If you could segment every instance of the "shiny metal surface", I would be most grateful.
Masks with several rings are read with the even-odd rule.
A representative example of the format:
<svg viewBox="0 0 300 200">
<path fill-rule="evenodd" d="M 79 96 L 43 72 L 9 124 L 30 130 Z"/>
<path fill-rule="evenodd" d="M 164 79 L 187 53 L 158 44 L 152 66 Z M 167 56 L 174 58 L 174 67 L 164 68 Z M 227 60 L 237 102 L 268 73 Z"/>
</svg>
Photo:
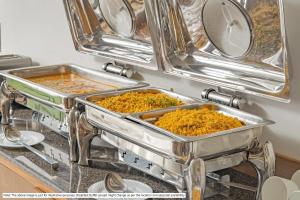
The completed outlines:
<svg viewBox="0 0 300 200">
<path fill-rule="evenodd" d="M 74 44 L 76 49 L 81 52 L 113 59 L 131 65 L 143 67 L 154 70 L 158 69 L 156 62 L 155 56 L 151 42 L 151 35 L 148 23 L 147 16 L 145 9 L 144 0 L 94 0 L 91 5 L 90 1 L 76 0 L 64 0 L 65 8 Z"/>
<path fill-rule="evenodd" d="M 129 78 L 133 78 L 132 77 L 134 73 L 133 69 L 127 68 L 126 67 L 111 63 L 106 63 L 105 65 L 104 63 L 103 69 L 104 71 L 115 74 Z"/>
<path fill-rule="evenodd" d="M 119 88 L 115 90 L 121 90 L 131 88 L 136 88 L 145 86 L 146 84 L 142 83 L 115 75 L 110 74 L 103 72 L 92 70 L 82 67 L 70 64 L 70 65 L 41 66 L 24 68 L 20 69 L 16 69 L 0 72 L 0 74 L 4 76 L 8 87 L 13 89 L 22 94 L 38 101 L 44 104 L 55 107 L 58 109 L 68 112 L 74 105 L 74 98 L 81 95 L 65 94 L 60 92 L 42 85 L 37 84 L 25 79 L 30 77 L 39 76 L 69 72 L 74 72 L 85 77 L 101 81 L 118 87 Z"/>
<path fill-rule="evenodd" d="M 245 55 L 238 58 L 229 57 L 221 53 L 210 40 L 203 25 L 203 20 L 202 12 L 207 0 L 192 1 L 170 0 L 163 1 L 155 0 L 148 0 L 146 3 L 146 9 L 149 13 L 148 18 L 154 21 L 151 28 L 155 29 L 153 38 L 161 45 L 156 52 L 157 60 L 161 60 L 161 65 L 166 73 L 198 81 L 243 93 L 259 96 L 285 102 L 289 102 L 289 95 L 290 91 L 289 82 L 289 69 L 287 57 L 286 38 L 283 5 L 283 0 L 271 0 L 265 1 L 257 0 L 247 1 L 229 0 L 242 9 L 251 24 L 251 29 L 253 37 L 253 43 L 248 51 Z M 228 29 L 223 29 L 223 31 L 216 31 L 217 37 L 222 38 L 227 34 Z M 203 14 L 212 16 L 223 13 L 205 13 Z M 238 21 L 241 19 L 232 19 Z M 223 0 L 220 2 L 227 2 Z"/>
<path fill-rule="evenodd" d="M 97 94 L 91 95 L 84 97 L 80 97 L 76 98 L 76 101 L 85 106 L 85 113 L 80 114 L 86 117 L 87 122 L 83 122 L 84 120 L 79 121 L 81 125 L 89 123 L 94 126 L 99 128 L 105 127 L 109 129 L 123 131 L 118 129 L 114 129 L 115 126 L 128 130 L 123 133 L 125 134 L 129 131 L 134 129 L 138 132 L 140 130 L 138 125 L 124 118 L 131 114 L 127 113 L 116 113 L 95 104 L 93 100 L 97 99 L 98 100 L 103 99 L 108 97 L 117 96 L 130 91 L 141 92 L 150 92 L 148 91 L 155 92 L 164 93 L 172 97 L 178 98 L 187 104 L 195 103 L 196 100 L 173 92 L 157 88 L 149 87 L 144 88 L 134 89 L 120 91 L 116 91 Z M 95 135 L 92 133 L 78 130 L 77 137 L 77 141 L 83 141 L 85 137 L 90 134 Z M 79 158 L 81 154 L 82 155 L 86 155 L 89 149 L 82 146 L 87 144 L 84 142 L 79 142 L 78 144 L 80 149 L 79 154 Z M 79 159 L 82 165 L 88 163 L 86 156 L 82 156 L 82 159 Z M 153 138 L 155 141 L 155 136 Z"/>
<path fill-rule="evenodd" d="M 209 4 L 210 9 L 206 10 L 207 0 L 193 1 L 168 0 L 164 1 L 155 0 L 131 1 L 123 1 L 95 0 L 92 4 L 79 0 L 65 0 L 64 2 L 75 46 L 77 50 L 88 54 L 97 55 L 119 61 L 125 64 L 143 67 L 150 69 L 161 69 L 166 73 L 224 88 L 247 94 L 254 95 L 284 102 L 290 102 L 290 80 L 287 56 L 285 25 L 283 7 L 283 0 L 255 0 L 251 1 L 223 0 L 218 4 Z M 212 12 L 216 5 L 228 5 L 215 16 Z M 249 36 L 248 44 L 244 44 L 244 37 Z M 242 53 L 237 52 L 240 46 L 244 46 Z M 125 24 L 127 24 L 124 30 L 117 30 Z M 121 12 L 116 11 L 117 7 L 121 9 Z M 229 40 L 222 40 L 228 36 Z M 244 15 L 244 21 L 240 17 Z M 221 25 L 215 26 L 216 22 Z M 227 49 L 229 53 L 223 52 Z M 129 25 L 132 29 L 127 29 Z M 240 31 L 242 26 L 244 31 Z M 232 51 L 234 55 L 229 55 Z"/>
<path fill-rule="evenodd" d="M 87 119 L 92 125 L 97 127 L 102 130 L 106 130 L 100 135 L 104 140 L 123 150 L 132 152 L 138 155 L 142 155 L 145 160 L 153 160 L 155 154 L 155 161 L 157 165 L 163 165 L 164 169 L 181 174 L 180 166 L 174 167 L 174 161 L 181 162 L 186 162 L 187 157 L 190 153 L 194 154 L 196 158 L 201 158 L 205 160 L 212 160 L 226 154 L 228 155 L 251 149 L 261 138 L 263 125 L 264 126 L 273 122 L 264 120 L 256 116 L 231 108 L 212 103 L 204 103 L 200 104 L 188 105 L 180 107 L 190 109 L 208 105 L 212 105 L 216 106 L 218 111 L 239 118 L 248 124 L 244 127 L 210 135 L 195 137 L 181 137 L 158 128 L 139 118 L 148 119 L 152 119 L 178 108 L 172 108 L 133 115 L 128 117 L 122 118 L 122 116 L 115 113 L 105 113 L 86 104 L 85 109 Z M 221 167 L 231 167 L 239 164 L 245 159 L 242 154 L 239 160 L 233 163 L 223 163 L 220 167 L 210 166 L 209 168 L 217 170 Z M 141 151 L 140 148 L 148 150 Z"/>
<path fill-rule="evenodd" d="M 200 200 L 204 199 L 204 195 L 206 186 L 206 177 L 205 164 L 203 160 L 199 158 L 192 160 L 189 165 L 185 171 L 184 176 L 185 174 L 185 179 L 187 187 L 187 192 L 188 198 L 189 200 L 200 199 Z"/>
<path fill-rule="evenodd" d="M 210 101 L 224 105 L 239 109 L 243 108 L 246 103 L 246 100 L 235 95 L 230 95 L 225 93 L 217 92 L 216 90 L 209 88 L 211 89 L 207 89 L 203 90 L 202 95 L 201 93 L 202 99 Z"/>
<path fill-rule="evenodd" d="M 90 152 L 90 148 L 91 142 L 94 137 L 98 135 L 98 131 L 96 127 L 94 127 L 87 121 L 86 116 L 84 113 L 80 114 L 75 113 L 77 114 L 74 115 L 79 116 L 78 119 L 76 130 L 76 135 L 78 147 L 79 157 L 78 163 L 81 165 L 87 166 L 89 164 Z"/>
<path fill-rule="evenodd" d="M 208 173 L 207 176 L 208 177 L 213 180 L 222 185 L 228 188 L 232 187 L 237 188 L 244 190 L 247 190 L 253 192 L 257 192 L 257 188 L 243 184 L 239 183 L 233 182 L 230 180 L 230 176 L 228 175 L 221 176 L 215 173 Z"/>
<path fill-rule="evenodd" d="M 104 177 L 105 189 L 110 193 L 129 193 L 132 192 L 128 190 L 128 187 L 124 181 L 121 176 L 116 173 L 112 172 L 108 172 L 110 173 L 106 174 L 105 179 Z"/>
<path fill-rule="evenodd" d="M 275 172 L 275 163 L 276 159 L 272 143 L 270 142 L 266 142 L 262 147 L 254 148 L 250 152 L 248 159 L 251 164 L 252 162 L 252 164 L 256 170 L 258 179 L 258 182 L 256 196 L 256 200 L 262 200 L 261 193 L 262 188 L 263 184 L 269 177 L 274 176 Z"/>
<path fill-rule="evenodd" d="M 19 68 L 23 67 L 32 66 L 32 61 L 30 57 L 23 56 L 14 54 L 0 54 L 0 70 L 4 70 L 11 69 Z"/>
<path fill-rule="evenodd" d="M 77 139 L 76 135 L 77 133 L 77 123 L 79 119 L 79 112 L 77 112 L 77 108 L 75 105 L 68 114 L 67 122 L 68 126 L 69 134 L 69 145 L 70 153 L 69 151 L 70 157 L 70 161 L 78 161 L 78 156 L 77 149 L 78 151 L 77 144 Z"/>
<path fill-rule="evenodd" d="M 189 162 L 183 163 L 168 157 L 167 156 L 151 150 L 144 146 L 135 143 L 136 142 L 123 139 L 108 131 L 104 131 L 101 135 L 101 138 L 119 149 L 119 159 L 128 165 L 173 185 L 180 191 L 185 191 L 187 185 L 184 176 L 186 170 L 189 166 Z M 259 177 L 259 182 L 257 188 L 257 200 L 260 198 L 260 188 L 266 179 L 273 172 L 275 165 L 272 164 L 275 160 L 271 143 L 269 142 L 262 146 L 259 144 L 254 142 L 250 149 L 246 151 L 237 150 L 236 152 L 226 152 L 219 154 L 217 158 L 203 160 L 206 167 L 202 167 L 202 171 L 205 170 L 208 177 L 213 172 L 232 167 L 237 166 L 244 162 L 251 162 L 257 171 Z"/>
<path fill-rule="evenodd" d="M 201 103 L 192 105 L 180 106 L 176 108 L 172 108 L 161 110 L 143 113 L 134 114 L 127 118 L 147 127 L 144 132 L 140 131 L 140 134 L 154 135 L 155 133 L 164 137 L 169 138 L 162 141 L 157 141 L 150 144 L 159 148 L 164 147 L 164 152 L 168 152 L 182 157 L 186 156 L 190 153 L 193 153 L 196 158 L 200 157 L 204 159 L 218 154 L 238 149 L 249 149 L 252 144 L 256 139 L 260 140 L 262 133 L 262 128 L 266 125 L 274 123 L 261 118 L 239 110 L 213 103 Z M 204 107 L 205 106 L 211 106 L 215 107 L 216 111 L 226 115 L 236 117 L 245 122 L 247 124 L 242 127 L 208 135 L 192 137 L 186 137 L 177 135 L 153 125 L 153 122 L 163 115 L 168 112 L 174 111 L 177 109 L 192 109 Z M 123 134 L 132 135 L 130 136 L 137 137 L 132 133 L 137 131 L 132 130 Z M 141 141 L 142 136 L 136 141 Z M 166 143 L 170 141 L 170 145 Z"/>
<path fill-rule="evenodd" d="M 23 140 L 20 132 L 16 129 L 10 125 L 8 124 L 4 125 L 3 123 L 2 128 L 2 130 L 5 135 L 6 139 L 14 143 L 23 145 L 26 149 L 32 152 L 45 161 L 54 169 L 57 169 L 59 165 L 58 166 L 58 161 L 57 161 L 43 152 L 29 145 Z"/>
<path fill-rule="evenodd" d="M 0 110 L 2 115 L 1 120 L 1 124 L 7 125 L 8 124 L 9 124 L 10 115 L 10 111 L 11 103 L 12 102 L 14 98 L 14 94 L 8 89 L 6 83 L 4 82 L 2 82 L 0 88 Z"/>
<path fill-rule="evenodd" d="M 51 129 L 68 138 L 70 150 L 70 161 L 78 161 L 77 146 L 76 126 L 79 114 L 76 115 L 77 108 L 74 108 L 75 104 L 74 98 L 81 95 L 65 94 L 42 85 L 36 84 L 25 79 L 29 77 L 70 72 L 74 72 L 83 76 L 119 87 L 115 90 L 117 91 L 130 88 L 138 88 L 148 85 L 143 83 L 139 82 L 115 75 L 93 70 L 85 69 L 85 68 L 73 65 L 55 65 L 57 66 L 33 67 L 20 69 L 8 70 L 0 73 L 5 77 L 6 83 L 2 85 L 1 100 L 2 124 L 8 124 L 10 104 L 13 101 L 25 106 L 44 115 L 40 120 Z M 7 88 L 11 90 L 10 92 Z"/>
</svg>

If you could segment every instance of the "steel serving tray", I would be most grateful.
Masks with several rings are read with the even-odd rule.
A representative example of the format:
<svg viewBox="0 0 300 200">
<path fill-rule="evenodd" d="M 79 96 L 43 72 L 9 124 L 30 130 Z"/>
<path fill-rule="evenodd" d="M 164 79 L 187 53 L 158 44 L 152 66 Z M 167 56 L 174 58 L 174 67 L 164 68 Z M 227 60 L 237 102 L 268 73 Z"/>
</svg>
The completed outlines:
<svg viewBox="0 0 300 200">
<path fill-rule="evenodd" d="M 92 102 L 95 100 L 101 100 L 110 97 L 121 95 L 128 92 L 148 92 L 159 93 L 163 93 L 171 97 L 172 97 L 176 98 L 180 100 L 185 104 L 190 104 L 194 103 L 200 100 L 197 100 L 194 98 L 189 97 L 170 91 L 163 89 L 152 87 L 145 87 L 147 88 L 142 88 L 134 89 L 119 91 L 113 91 L 96 94 L 89 95 L 81 98 L 83 100 L 78 100 L 80 101 L 87 105 L 96 109 L 120 118 L 123 118 L 132 114 L 133 113 L 123 113 L 111 111 Z"/>
<path fill-rule="evenodd" d="M 187 105 L 142 113 L 132 114 L 131 116 L 127 116 L 125 120 L 118 120 L 110 115 L 104 115 L 86 106 L 86 111 L 88 119 L 93 123 L 101 127 L 117 137 L 110 137 L 110 143 L 117 143 L 118 137 L 126 140 L 152 151 L 157 152 L 169 158 L 185 161 L 190 153 L 197 157 L 208 159 L 214 158 L 223 153 L 235 151 L 249 150 L 255 141 L 259 141 L 262 134 L 262 129 L 265 125 L 272 124 L 272 121 L 265 120 L 259 117 L 239 110 L 213 103 L 195 103 L 197 104 Z M 246 123 L 245 127 L 238 128 L 198 137 L 182 137 L 161 129 L 144 120 L 147 119 L 152 119 L 177 109 L 193 109 L 208 105 L 215 106 L 217 111 L 225 114 L 226 115 L 233 116 L 238 118 Z"/>
<path fill-rule="evenodd" d="M 157 88 L 151 87 L 146 88 L 135 89 L 120 91 L 110 92 L 99 94 L 92 95 L 81 97 L 76 98 L 76 100 L 85 106 L 86 117 L 90 123 L 99 128 L 104 130 L 108 130 L 110 132 L 120 132 L 124 133 L 133 132 L 138 132 L 143 131 L 139 125 L 125 118 L 131 114 L 129 113 L 116 113 L 101 107 L 88 100 L 95 97 L 102 98 L 119 95 L 131 91 L 135 91 L 144 92 L 148 91 L 157 92 L 161 92 L 173 97 L 175 97 L 183 101 L 186 105 L 191 104 L 197 102 L 197 100 L 192 98 L 188 97 L 169 91 Z M 157 142 L 166 140 L 167 144 L 169 142 L 165 137 L 159 134 L 154 134 L 154 136 L 151 135 L 147 136 L 149 141 Z M 162 150 L 152 150 L 162 153 Z M 129 137 L 125 138 L 130 141 Z M 143 145 L 142 143 L 138 145 Z M 145 144 L 146 146 L 149 144 Z"/>
<path fill-rule="evenodd" d="M 37 84 L 25 79 L 30 77 L 41 76 L 53 74 L 57 74 L 69 72 L 72 72 L 97 81 L 97 80 L 107 84 L 109 84 L 119 87 L 113 90 L 122 90 L 132 88 L 137 88 L 147 86 L 147 84 L 107 73 L 84 68 L 76 65 L 70 64 L 64 64 L 62 65 L 44 66 L 40 66 L 11 70 L 7 70 L 0 73 L 3 77 L 4 76 L 8 86 L 12 88 L 18 92 L 26 96 L 36 100 L 50 106 L 59 108 L 61 110 L 67 111 L 73 107 L 74 103 L 74 98 L 82 95 L 73 94 L 69 94 L 63 93 L 54 89 L 38 84 Z M 104 91 L 98 91 L 101 92 L 107 92 L 108 90 Z"/>
</svg>

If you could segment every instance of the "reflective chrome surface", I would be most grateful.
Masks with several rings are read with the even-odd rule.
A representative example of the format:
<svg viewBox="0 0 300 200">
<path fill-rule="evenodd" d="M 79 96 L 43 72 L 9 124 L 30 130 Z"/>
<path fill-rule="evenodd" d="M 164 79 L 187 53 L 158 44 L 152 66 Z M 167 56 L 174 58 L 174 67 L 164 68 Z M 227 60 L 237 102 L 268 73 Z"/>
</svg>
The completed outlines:
<svg viewBox="0 0 300 200">
<path fill-rule="evenodd" d="M 10 110 L 11 102 L 12 102 L 14 98 L 14 94 L 8 89 L 6 84 L 4 83 L 6 82 L 2 82 L 1 84 L 0 91 L 0 111 L 2 115 L 1 120 L 1 124 L 7 125 L 8 123 L 9 125 L 10 114 Z"/>
<path fill-rule="evenodd" d="M 80 115 L 86 116 L 89 123 L 90 123 L 96 127 L 104 127 L 110 130 L 119 131 L 123 134 L 127 134 L 129 132 L 133 130 L 139 134 L 140 129 L 141 130 L 139 125 L 126 119 L 126 116 L 130 115 L 130 113 L 119 113 L 113 112 L 100 106 L 92 102 L 94 101 L 103 99 L 108 97 L 117 96 L 125 93 L 130 91 L 141 92 L 150 92 L 148 91 L 159 93 L 163 93 L 168 95 L 172 97 L 178 98 L 186 104 L 191 104 L 196 102 L 196 100 L 192 98 L 188 97 L 169 91 L 157 88 L 149 87 L 144 88 L 134 89 L 129 90 L 117 91 L 103 93 L 97 94 L 81 97 L 76 98 L 76 101 L 85 106 L 85 113 Z M 92 133 L 77 130 L 79 131 L 77 135 L 77 141 L 83 141 L 86 136 Z M 80 154 L 86 154 L 86 151 L 88 151 L 88 148 L 84 148 L 85 142 L 79 142 L 78 144 L 80 150 Z M 83 163 L 87 163 L 86 159 L 80 159 Z M 86 122 L 82 122 L 80 119 L 80 124 L 86 124 Z M 155 140 L 159 141 L 159 140 L 155 139 L 155 136 L 150 136 Z M 134 138 L 135 141 L 138 138 Z"/>
<path fill-rule="evenodd" d="M 113 58 L 113 59 L 124 63 L 143 67 L 154 70 L 158 69 L 151 41 L 151 36 L 144 4 L 144 0 L 94 0 L 90 1 L 80 0 L 64 0 L 64 3 L 75 47 L 78 51 L 95 55 L 99 55 L 108 58 Z"/>
<path fill-rule="evenodd" d="M 69 72 L 73 72 L 83 76 L 94 80 L 98 80 L 118 87 L 118 88 L 114 90 L 122 90 L 130 88 L 137 88 L 142 87 L 148 85 L 143 83 L 139 82 L 115 75 L 109 74 L 107 73 L 89 69 L 75 65 L 69 64 L 71 65 L 62 65 L 44 66 L 30 67 L 19 69 L 6 70 L 0 73 L 5 78 L 8 87 L 13 89 L 22 94 L 50 106 L 53 106 L 61 110 L 68 111 L 71 109 L 74 104 L 74 98 L 81 95 L 67 94 L 61 93 L 61 92 L 33 82 L 26 80 L 26 78 L 37 76 L 46 76 L 52 74 L 57 74 Z"/>
<path fill-rule="evenodd" d="M 173 185 L 180 191 L 188 190 L 189 199 L 203 197 L 205 194 L 205 187 L 206 173 L 212 172 L 236 166 L 246 161 L 250 161 L 257 170 L 259 178 L 257 194 L 257 200 L 260 198 L 260 188 L 264 181 L 272 172 L 274 168 L 272 164 L 275 160 L 272 153 L 273 149 L 269 142 L 262 149 L 261 144 L 262 127 L 273 122 L 264 120 L 259 117 L 249 114 L 239 110 L 213 103 L 205 102 L 143 113 L 133 114 L 129 116 L 111 112 L 107 112 L 88 102 L 88 97 L 85 99 L 79 98 L 75 99 L 81 104 L 85 105 L 85 113 L 82 113 L 78 125 L 84 127 L 88 127 L 77 132 L 77 139 L 80 151 L 81 165 L 88 165 L 90 160 L 89 149 L 91 138 L 98 135 L 106 142 L 119 149 L 119 160 L 130 166 L 153 176 Z M 186 108 L 190 109 L 203 106 L 205 105 L 215 105 L 218 111 L 231 116 L 237 117 L 247 123 L 246 126 L 241 128 L 227 131 L 206 136 L 196 137 L 181 137 L 167 132 L 148 123 L 167 112 L 182 108 Z M 98 96 L 98 98 L 104 98 L 105 96 Z M 98 132 L 92 127 L 98 128 Z M 97 96 L 90 95 L 92 98 Z"/>
<path fill-rule="evenodd" d="M 145 134 L 154 136 L 154 133 L 162 135 L 159 137 L 164 137 L 169 138 L 161 141 L 152 142 L 151 146 L 156 146 L 156 148 L 163 148 L 165 153 L 168 152 L 183 158 L 192 152 L 196 157 L 200 157 L 204 159 L 211 158 L 221 153 L 239 149 L 249 149 L 252 144 L 256 139 L 260 140 L 262 133 L 262 128 L 266 125 L 274 123 L 261 118 L 239 110 L 213 103 L 202 103 L 198 104 L 190 105 L 149 112 L 134 114 L 128 118 L 131 120 L 143 125 L 147 127 L 144 132 L 140 131 L 140 134 Z M 158 127 L 153 124 L 158 118 L 166 113 L 174 111 L 177 109 L 191 109 L 200 108 L 204 106 L 213 106 L 217 111 L 229 116 L 236 117 L 245 122 L 247 124 L 242 127 L 221 132 L 202 136 L 188 137 L 180 136 L 167 131 Z M 127 135 L 134 137 L 132 133 L 136 131 L 127 132 Z"/>
<path fill-rule="evenodd" d="M 213 0 L 225 3 L 231 2 L 240 7 L 249 25 L 253 42 L 245 54 L 237 57 L 233 55 L 229 56 L 219 51 L 212 42 L 212 37 L 221 39 L 227 35 L 234 34 L 232 35 L 241 34 L 238 30 L 235 31 L 225 20 L 231 16 L 234 26 L 245 24 L 239 21 L 242 19 L 235 19 L 239 14 L 235 13 L 235 9 L 229 9 L 225 12 L 225 16 L 220 13 L 203 12 L 203 8 L 208 0 L 191 1 L 171 0 L 162 1 L 156 0 L 152 1 L 150 0 L 146 2 L 146 8 L 152 16 L 147 18 L 156 21 L 153 22 L 156 35 L 154 38 L 160 38 L 159 43 L 163 45 L 157 49 L 157 59 L 162 61 L 161 65 L 167 73 L 186 78 L 198 81 L 247 94 L 256 95 L 286 102 L 289 102 L 289 68 L 287 58 L 286 39 L 283 6 L 283 0 L 255 0 L 249 1 L 227 0 Z M 207 37 L 207 31 L 203 25 L 203 19 L 212 20 L 210 23 L 217 23 L 214 17 L 224 21 L 225 28 L 220 28 L 222 23 L 218 26 L 212 26 L 213 29 L 221 29 L 210 31 L 215 35 Z M 228 40 L 225 40 L 219 44 L 224 45 L 222 49 L 229 48 Z M 234 38 L 236 46 L 241 45 L 237 38 Z"/>
<path fill-rule="evenodd" d="M 187 188 L 187 192 L 188 198 L 189 200 L 200 199 L 200 200 L 204 199 L 204 195 L 206 183 L 206 177 L 205 164 L 203 160 L 199 158 L 192 160 L 187 168 L 184 173 L 186 181 Z"/>
<path fill-rule="evenodd" d="M 57 65 L 55 66 L 33 67 L 18 69 L 8 70 L 0 73 L 4 76 L 6 82 L 1 87 L 1 100 L 2 124 L 8 124 L 10 104 L 13 101 L 27 107 L 44 115 L 39 118 L 40 122 L 56 132 L 68 138 L 70 151 L 70 161 L 76 161 L 82 158 L 78 158 L 77 149 L 77 139 L 76 135 L 78 127 L 76 127 L 79 116 L 75 107 L 75 97 L 82 95 L 65 94 L 53 89 L 26 80 L 26 78 L 37 76 L 46 76 L 52 74 L 57 74 L 69 72 L 73 72 L 86 77 L 104 82 L 118 87 L 116 91 L 132 88 L 137 88 L 147 86 L 147 84 L 128 79 L 120 76 L 98 71 L 88 69 L 73 65 Z"/>
<path fill-rule="evenodd" d="M 83 112 L 82 114 L 75 114 L 80 117 L 78 117 L 78 121 L 76 129 L 77 145 L 78 143 L 79 158 L 78 163 L 81 165 L 88 165 L 89 160 L 90 156 L 90 148 L 91 142 L 94 137 L 98 135 L 98 131 L 97 131 L 96 127 L 94 127 L 87 121 L 86 116 Z"/>
<path fill-rule="evenodd" d="M 248 159 L 252 164 L 256 170 L 258 179 L 258 189 L 256 195 L 256 199 L 258 200 L 262 200 L 261 197 L 261 192 L 263 184 L 269 177 L 274 176 L 275 172 L 275 161 L 276 159 L 272 143 L 270 142 L 266 142 L 262 147 L 258 148 L 253 148 L 250 152 Z"/>
<path fill-rule="evenodd" d="M 287 58 L 286 38 L 283 5 L 283 0 L 255 0 L 251 1 L 225 0 L 216 0 L 212 1 L 204 0 L 194 1 L 168 0 L 164 1 L 156 0 L 112 0 L 94 0 L 89 2 L 81 0 L 64 0 L 65 6 L 75 46 L 78 51 L 113 59 L 131 65 L 143 67 L 150 69 L 162 69 L 166 73 L 240 92 L 285 102 L 289 101 L 290 86 L 289 69 Z"/>
<path fill-rule="evenodd" d="M 233 152 L 224 152 L 219 154 L 217 158 L 211 159 L 206 159 L 202 162 L 205 166 L 202 164 L 194 166 L 190 165 L 189 162 L 183 163 L 148 148 L 148 147 L 138 144 L 134 141 L 131 141 L 118 136 L 114 133 L 105 131 L 101 134 L 101 138 L 108 142 L 119 149 L 119 159 L 128 165 L 173 185 L 181 192 L 188 188 L 190 192 L 193 185 L 196 192 L 195 196 L 204 195 L 205 181 L 205 175 L 203 175 L 204 171 L 207 173 L 213 172 L 232 167 L 237 166 L 244 162 L 251 162 L 256 170 L 258 175 L 258 180 L 256 200 L 260 200 L 261 196 L 261 187 L 265 180 L 274 173 L 275 165 L 275 155 L 271 143 L 267 142 L 264 146 L 254 141 L 252 146 L 247 150 L 241 151 L 237 153 Z M 194 168 L 201 166 L 199 173 L 192 176 L 188 172 Z M 194 184 L 192 184 L 189 180 L 194 179 Z"/>
<path fill-rule="evenodd" d="M 14 127 L 14 125 L 8 124 L 2 124 L 2 131 L 4 134 L 7 140 L 17 144 L 21 145 L 27 149 L 28 150 L 35 154 L 40 158 L 42 159 L 47 163 L 55 170 L 59 167 L 58 162 L 59 161 L 57 161 L 45 153 L 27 144 L 27 142 L 22 138 L 22 134 L 20 131 L 19 127 Z M 28 123 L 28 121 L 24 120 L 23 123 Z"/>
</svg>

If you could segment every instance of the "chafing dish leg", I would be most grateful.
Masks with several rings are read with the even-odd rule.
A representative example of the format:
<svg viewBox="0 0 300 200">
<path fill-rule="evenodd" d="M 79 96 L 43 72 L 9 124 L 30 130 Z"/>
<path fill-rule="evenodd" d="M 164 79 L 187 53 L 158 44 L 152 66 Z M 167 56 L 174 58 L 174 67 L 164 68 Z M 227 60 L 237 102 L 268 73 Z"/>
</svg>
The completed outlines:
<svg viewBox="0 0 300 200">
<path fill-rule="evenodd" d="M 261 191 L 263 183 L 271 176 L 275 175 L 275 154 L 273 148 L 273 146 L 271 142 L 266 142 L 266 143 L 262 148 L 258 149 L 256 149 L 250 152 L 248 160 L 252 163 L 257 172 L 258 182 L 256 197 L 256 200 L 260 200 L 261 198 Z"/>
<path fill-rule="evenodd" d="M 187 188 L 187 193 L 188 197 L 186 198 L 189 200 L 193 200 L 195 199 L 200 200 L 204 200 L 204 195 L 206 183 L 206 175 L 205 164 L 203 160 L 199 158 L 195 159 L 193 159 L 190 163 L 189 167 L 185 168 L 184 175 Z"/>
<path fill-rule="evenodd" d="M 78 148 L 79 152 L 79 159 L 78 164 L 81 165 L 87 166 L 89 164 L 88 161 L 90 157 L 90 144 L 92 140 L 97 134 L 97 129 L 95 128 L 87 121 L 85 113 L 81 113 L 78 120 L 77 124 L 77 128 L 76 132 Z"/>
<path fill-rule="evenodd" d="M 69 130 L 69 137 L 68 141 L 69 143 L 70 161 L 74 162 L 78 161 L 77 145 L 76 128 L 76 124 L 79 118 L 80 113 L 78 112 L 76 107 L 74 106 L 69 113 L 67 117 Z"/>
<path fill-rule="evenodd" d="M 14 95 L 7 87 L 5 82 L 2 82 L 0 89 L 0 107 L 2 115 L 1 124 L 9 124 L 10 112 L 10 108 L 13 98 L 14 100 Z"/>
</svg>

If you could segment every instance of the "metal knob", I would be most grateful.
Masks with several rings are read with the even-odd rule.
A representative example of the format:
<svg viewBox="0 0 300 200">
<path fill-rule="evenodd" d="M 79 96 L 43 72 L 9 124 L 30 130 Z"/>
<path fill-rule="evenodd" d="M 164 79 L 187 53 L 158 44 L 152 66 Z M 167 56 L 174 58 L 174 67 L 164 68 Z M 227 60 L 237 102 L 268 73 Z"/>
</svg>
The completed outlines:
<svg viewBox="0 0 300 200">
<path fill-rule="evenodd" d="M 233 95 L 226 94 L 215 91 L 217 90 L 211 89 L 205 89 L 202 93 L 202 98 L 214 102 L 218 103 L 235 108 L 239 109 L 243 108 L 246 103 L 245 99 L 243 99 L 237 96 Z"/>
<path fill-rule="evenodd" d="M 129 78 L 131 78 L 132 77 L 134 73 L 132 69 L 128 68 L 127 68 L 123 66 L 116 65 L 112 63 L 108 63 L 103 66 L 103 69 L 107 72 L 115 74 Z"/>
</svg>

